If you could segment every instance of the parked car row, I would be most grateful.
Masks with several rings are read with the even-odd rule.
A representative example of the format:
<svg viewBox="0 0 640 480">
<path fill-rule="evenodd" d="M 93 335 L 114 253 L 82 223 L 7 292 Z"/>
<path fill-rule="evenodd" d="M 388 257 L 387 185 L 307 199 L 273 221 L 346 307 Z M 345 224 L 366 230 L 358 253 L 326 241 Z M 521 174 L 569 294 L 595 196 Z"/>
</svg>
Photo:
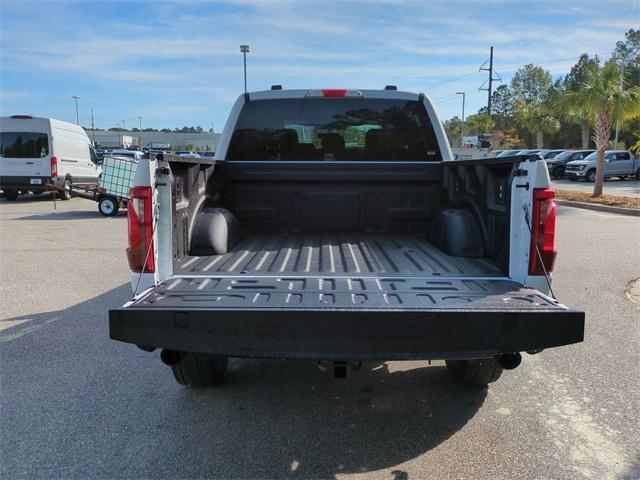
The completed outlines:
<svg viewBox="0 0 640 480">
<path fill-rule="evenodd" d="M 597 154 L 596 150 L 558 150 L 540 149 L 526 150 L 506 150 L 496 151 L 496 157 L 503 157 L 526 154 L 530 155 L 539 154 L 545 161 L 551 178 L 558 179 L 566 178 L 573 181 L 581 179 L 591 182 L 595 181 L 596 176 Z M 640 181 L 640 159 L 636 158 L 633 153 L 627 150 L 606 150 L 605 155 L 605 167 L 604 174 L 605 178 L 616 177 L 623 179 L 634 177 Z"/>
<path fill-rule="evenodd" d="M 104 157 L 112 155 L 124 156 L 132 158 L 136 155 L 142 155 L 146 153 L 152 153 L 169 152 L 169 149 L 145 148 L 141 150 L 133 149 L 97 149 L 96 154 L 98 158 L 98 162 L 101 163 Z M 205 152 L 183 151 L 175 151 L 176 155 L 198 158 L 212 158 L 216 153 L 212 151 Z"/>
</svg>

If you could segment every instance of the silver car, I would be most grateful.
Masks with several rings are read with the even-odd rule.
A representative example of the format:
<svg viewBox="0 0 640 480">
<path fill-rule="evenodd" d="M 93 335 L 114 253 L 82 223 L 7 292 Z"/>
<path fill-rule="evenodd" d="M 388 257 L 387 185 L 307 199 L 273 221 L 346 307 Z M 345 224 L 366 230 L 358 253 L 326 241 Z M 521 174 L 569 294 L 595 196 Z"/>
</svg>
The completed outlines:
<svg viewBox="0 0 640 480">
<path fill-rule="evenodd" d="M 626 178 L 634 176 L 640 180 L 640 159 L 635 158 L 631 152 L 626 150 L 609 150 L 605 152 L 605 165 L 604 174 L 605 178 L 614 177 Z M 596 178 L 597 152 L 593 152 L 582 160 L 572 161 L 567 163 L 565 169 L 565 176 L 570 180 L 576 181 L 580 178 L 590 182 L 594 182 Z"/>
</svg>

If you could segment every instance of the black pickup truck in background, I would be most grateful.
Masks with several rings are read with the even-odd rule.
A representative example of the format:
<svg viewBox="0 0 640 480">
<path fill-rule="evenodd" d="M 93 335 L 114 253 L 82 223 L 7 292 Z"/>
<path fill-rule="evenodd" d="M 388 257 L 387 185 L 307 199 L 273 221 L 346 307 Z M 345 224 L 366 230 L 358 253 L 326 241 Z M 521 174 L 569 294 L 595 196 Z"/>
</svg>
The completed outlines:
<svg viewBox="0 0 640 480">
<path fill-rule="evenodd" d="M 424 95 L 386 90 L 275 90 L 242 94 L 231 112 L 214 160 L 161 155 L 140 162 L 129 205 L 129 246 L 127 250 L 135 297 L 121 308 L 110 311 L 110 334 L 113 339 L 132 343 L 148 351 L 161 349 L 161 357 L 182 385 L 205 386 L 221 382 L 229 357 L 310 359 L 333 365 L 336 376 L 344 376 L 349 365 L 370 360 L 444 359 L 454 375 L 466 382 L 484 384 L 497 380 L 503 370 L 518 367 L 522 352 L 537 353 L 544 349 L 583 341 L 584 313 L 566 307 L 548 295 L 554 260 L 555 204 L 545 163 L 534 155 L 453 162 L 444 131 L 429 100 Z"/>
</svg>

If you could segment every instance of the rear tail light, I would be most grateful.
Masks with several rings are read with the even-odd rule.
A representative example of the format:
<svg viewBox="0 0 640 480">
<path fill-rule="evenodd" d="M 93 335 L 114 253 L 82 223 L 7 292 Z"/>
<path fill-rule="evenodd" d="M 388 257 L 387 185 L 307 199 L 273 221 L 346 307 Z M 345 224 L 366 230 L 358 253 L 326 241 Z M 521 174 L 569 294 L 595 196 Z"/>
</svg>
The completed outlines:
<svg viewBox="0 0 640 480">
<path fill-rule="evenodd" d="M 155 272 L 155 264 L 153 246 L 152 191 L 150 187 L 133 187 L 129 190 L 128 213 L 128 238 L 129 246 L 126 251 L 130 269 L 134 272 L 140 272 L 151 273 Z"/>
<path fill-rule="evenodd" d="M 58 173 L 57 157 L 56 156 L 52 156 L 50 160 L 51 170 L 51 177 L 57 177 Z"/>
<path fill-rule="evenodd" d="M 554 189 L 534 189 L 533 207 L 532 216 L 532 236 L 530 250 L 529 275 L 544 275 L 545 271 L 549 273 L 553 271 L 554 264 L 557 253 L 555 249 L 555 232 L 556 214 L 555 193 Z"/>
</svg>

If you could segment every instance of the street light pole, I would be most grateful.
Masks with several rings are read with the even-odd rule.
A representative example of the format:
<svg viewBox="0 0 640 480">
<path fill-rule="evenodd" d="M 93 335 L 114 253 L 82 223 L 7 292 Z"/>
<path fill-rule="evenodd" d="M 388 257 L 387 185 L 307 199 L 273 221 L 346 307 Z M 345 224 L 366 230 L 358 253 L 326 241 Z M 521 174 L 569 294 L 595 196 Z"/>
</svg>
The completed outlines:
<svg viewBox="0 0 640 480">
<path fill-rule="evenodd" d="M 142 128 L 141 124 L 142 118 L 141 116 L 138 116 L 139 122 L 139 145 L 141 149 L 144 146 L 142 140 Z"/>
<path fill-rule="evenodd" d="M 95 148 L 96 143 L 95 138 L 95 133 L 94 116 L 94 112 L 92 108 L 91 111 L 91 118 L 92 130 L 93 144 Z"/>
<path fill-rule="evenodd" d="M 75 100 L 76 116 L 76 122 L 78 126 L 79 124 L 79 118 L 78 105 L 78 101 L 80 97 L 74 95 L 74 96 L 71 97 Z"/>
<path fill-rule="evenodd" d="M 241 45 L 240 46 L 240 50 L 243 54 L 244 74 L 244 92 L 247 93 L 247 84 L 246 63 L 246 54 L 249 53 L 249 45 L 243 45 L 245 44 Z"/>
<path fill-rule="evenodd" d="M 460 145 L 462 147 L 464 143 L 464 136 L 465 116 L 465 102 L 466 92 L 456 92 L 457 95 L 462 95 L 462 123 Z"/>
</svg>

